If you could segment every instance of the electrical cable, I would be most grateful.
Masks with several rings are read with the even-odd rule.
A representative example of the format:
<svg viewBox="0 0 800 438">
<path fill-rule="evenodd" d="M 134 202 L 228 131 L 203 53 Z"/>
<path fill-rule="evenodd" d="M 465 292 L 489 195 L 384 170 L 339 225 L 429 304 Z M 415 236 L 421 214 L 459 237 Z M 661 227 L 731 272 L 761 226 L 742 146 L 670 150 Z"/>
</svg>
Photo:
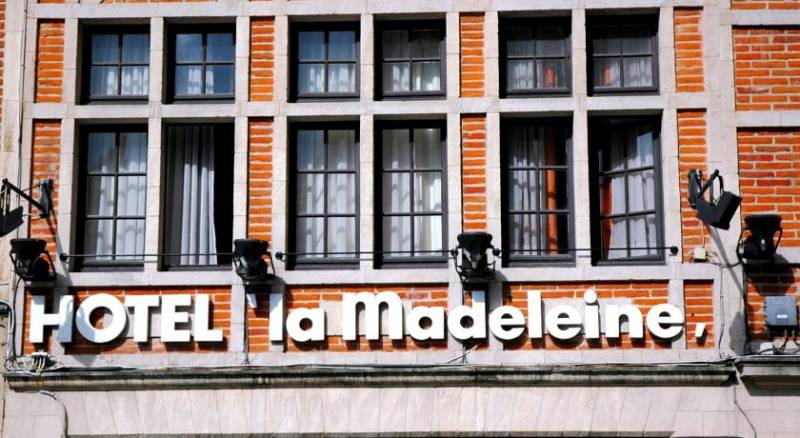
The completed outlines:
<svg viewBox="0 0 800 438">
<path fill-rule="evenodd" d="M 66 407 L 62 400 L 57 395 L 52 392 L 44 390 L 40 390 L 39 393 L 48 397 L 56 401 L 60 405 L 62 412 L 63 417 L 62 426 L 62 431 L 61 438 L 68 438 L 68 412 Z"/>
<path fill-rule="evenodd" d="M 738 397 L 736 387 L 737 389 L 737 385 L 732 385 L 734 406 L 735 405 L 737 409 L 745 419 L 751 429 L 753 433 L 753 438 L 758 438 L 758 433 L 754 425 L 747 414 L 744 410 L 740 405 L 738 401 Z"/>
</svg>

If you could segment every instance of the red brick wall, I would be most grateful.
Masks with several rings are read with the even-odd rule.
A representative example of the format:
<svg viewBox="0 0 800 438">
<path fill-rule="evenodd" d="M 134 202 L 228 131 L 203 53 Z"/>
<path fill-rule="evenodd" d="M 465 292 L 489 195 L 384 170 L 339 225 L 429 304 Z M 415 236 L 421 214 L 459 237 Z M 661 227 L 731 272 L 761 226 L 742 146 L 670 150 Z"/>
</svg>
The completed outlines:
<svg viewBox="0 0 800 438">
<path fill-rule="evenodd" d="M 53 258 L 57 258 L 56 236 L 59 180 L 61 120 L 33 120 L 33 135 L 31 181 L 32 185 L 37 184 L 42 179 L 54 179 L 54 184 L 52 198 L 54 212 L 46 219 L 38 219 L 39 211 L 35 208 L 30 206 L 30 212 L 33 216 L 29 217 L 30 237 L 48 241 L 47 248 Z M 38 198 L 38 189 L 34 189 L 34 196 Z"/>
<path fill-rule="evenodd" d="M 460 16 L 460 35 L 461 47 L 460 70 L 461 97 L 480 97 L 484 96 L 484 82 L 485 78 L 484 67 L 485 60 L 484 55 L 484 13 L 462 13 Z"/>
<path fill-rule="evenodd" d="M 707 174 L 706 110 L 678 110 L 677 115 L 679 166 L 679 185 L 681 205 L 682 247 L 683 261 L 692 261 L 692 249 L 697 246 L 702 246 L 710 251 L 710 235 L 701 221 L 696 218 L 696 211 L 689 206 L 687 195 L 688 191 L 687 174 L 690 169 L 701 169 L 707 177 Z"/>
<path fill-rule="evenodd" d="M 35 78 L 35 102 L 61 102 L 63 94 L 64 45 L 64 20 L 41 20 L 38 22 Z"/>
<path fill-rule="evenodd" d="M 554 283 L 506 284 L 504 292 L 504 304 L 514 306 L 520 309 L 527 319 L 527 291 L 539 290 L 543 301 L 555 299 L 583 299 L 584 292 L 588 289 L 594 289 L 597 293 L 599 300 L 618 298 L 628 299 L 641 310 L 644 317 L 652 306 L 668 302 L 668 282 L 626 281 L 617 282 L 576 282 Z M 546 335 L 540 339 L 529 339 L 526 332 L 519 340 L 506 343 L 505 349 L 589 349 L 612 348 L 669 348 L 671 343 L 661 340 L 654 340 L 646 328 L 644 328 L 645 338 L 632 340 L 626 333 L 621 333 L 620 339 L 608 339 L 603 336 L 598 340 L 587 340 L 580 336 L 568 341 L 557 340 Z"/>
<path fill-rule="evenodd" d="M 249 95 L 251 101 L 273 101 L 274 83 L 274 45 L 275 23 L 274 17 L 251 17 L 250 36 L 250 83 Z"/>
<path fill-rule="evenodd" d="M 715 344 L 715 340 L 713 330 L 714 312 L 713 299 L 713 281 L 692 281 L 688 280 L 684 282 L 684 300 L 686 324 L 687 329 L 686 334 L 686 338 L 687 348 L 712 348 Z M 694 329 L 698 323 L 705 323 L 706 335 L 700 338 L 695 338 L 694 333 Z"/>
<path fill-rule="evenodd" d="M 741 195 L 743 199 L 741 212 L 743 217 L 751 214 L 764 213 L 777 213 L 783 217 L 782 225 L 784 232 L 781 247 L 800 247 L 800 129 L 768 129 L 760 130 L 740 129 L 738 133 L 738 153 Z"/>
<path fill-rule="evenodd" d="M 463 207 L 463 230 L 468 231 L 485 231 L 487 227 L 486 174 L 486 117 L 483 113 L 476 115 L 462 115 L 462 185 Z"/>
<path fill-rule="evenodd" d="M 796 9 L 800 8 L 800 1 L 796 0 L 731 0 L 731 8 L 734 9 Z"/>
<path fill-rule="evenodd" d="M 121 354 L 144 353 L 185 352 L 227 351 L 230 337 L 231 294 L 230 287 L 211 287 L 189 288 L 167 287 L 163 288 L 96 289 L 77 289 L 70 291 L 75 297 L 75 309 L 89 296 L 100 293 L 110 294 L 123 300 L 126 295 L 149 295 L 206 294 L 210 295 L 211 307 L 211 329 L 221 329 L 223 333 L 223 341 L 219 343 L 200 343 L 196 342 L 163 344 L 158 338 L 153 338 L 145 343 L 137 343 L 131 338 L 121 337 L 116 341 L 105 344 L 94 344 L 86 340 L 74 329 L 72 342 L 65 345 L 65 354 Z M 25 313 L 24 351 L 29 352 L 40 346 L 30 344 L 28 321 L 29 304 L 26 304 Z M 102 316 L 99 312 L 91 316 L 96 327 L 100 327 Z M 29 297 L 26 302 L 31 302 Z M 183 311 L 188 309 L 179 309 Z"/>
<path fill-rule="evenodd" d="M 297 308 L 318 308 L 324 301 L 337 302 L 342 301 L 342 293 L 348 293 L 369 292 L 374 293 L 388 291 L 397 293 L 403 301 L 411 302 L 413 306 L 447 307 L 448 285 L 359 285 L 357 286 L 291 286 L 286 289 L 286 306 L 287 312 Z M 407 336 L 403 341 L 393 341 L 386 336 L 377 341 L 368 341 L 364 336 L 360 336 L 358 341 L 346 342 L 339 336 L 331 336 L 322 342 L 297 343 L 290 339 L 286 343 L 287 351 L 312 351 L 323 350 L 343 352 L 352 351 L 400 351 L 422 349 L 447 349 L 447 340 L 433 342 L 429 341 L 417 341 Z"/>
<path fill-rule="evenodd" d="M 265 118 L 251 118 L 249 122 L 248 182 L 248 229 L 247 233 L 249 238 L 271 241 L 272 188 L 273 166 L 272 162 L 273 134 L 272 120 Z"/>
<path fill-rule="evenodd" d="M 796 302 L 800 300 L 800 293 L 797 292 L 800 285 L 800 268 L 776 265 L 762 267 L 748 268 L 747 296 L 747 319 L 752 341 L 783 340 L 783 333 L 779 331 L 771 331 L 767 329 L 765 309 L 766 296 L 781 296 L 786 295 L 794 297 Z M 751 345 L 752 349 L 757 349 L 757 345 Z"/>
<path fill-rule="evenodd" d="M 800 109 L 800 49 L 800 28 L 737 28 L 733 29 L 735 85 L 737 110 L 793 110 Z"/>
<path fill-rule="evenodd" d="M 676 76 L 676 88 L 678 92 L 699 92 L 704 90 L 703 46 L 701 24 L 702 8 L 675 8 L 674 13 L 675 72 Z"/>
</svg>

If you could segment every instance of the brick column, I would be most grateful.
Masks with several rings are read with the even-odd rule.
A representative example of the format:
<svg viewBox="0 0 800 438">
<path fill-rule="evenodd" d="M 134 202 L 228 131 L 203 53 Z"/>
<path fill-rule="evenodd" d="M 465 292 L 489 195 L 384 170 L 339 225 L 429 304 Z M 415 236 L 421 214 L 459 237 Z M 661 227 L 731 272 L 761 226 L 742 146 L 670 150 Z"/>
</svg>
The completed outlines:
<svg viewBox="0 0 800 438">
<path fill-rule="evenodd" d="M 273 101 L 274 92 L 274 71 L 275 63 L 274 54 L 275 21 L 274 17 L 252 17 L 250 23 L 250 78 L 249 97 L 251 101 Z"/>
<path fill-rule="evenodd" d="M 62 101 L 63 95 L 64 48 L 64 20 L 40 20 L 38 24 L 35 75 L 35 102 L 50 102 L 57 103 Z"/>
<path fill-rule="evenodd" d="M 710 251 L 710 233 L 704 229 L 705 225 L 696 217 L 696 211 L 689 206 L 687 174 L 692 169 L 702 170 L 708 176 L 707 159 L 706 128 L 706 110 L 679 110 L 677 114 L 678 137 L 679 183 L 681 210 L 682 251 L 684 261 L 691 261 L 693 248 L 701 246 Z"/>
<path fill-rule="evenodd" d="M 703 44 L 701 26 L 702 8 L 675 8 L 673 17 L 674 25 L 675 62 L 676 88 L 677 92 L 701 92 L 705 90 L 704 83 Z"/>
<path fill-rule="evenodd" d="M 460 70 L 461 97 L 483 97 L 485 92 L 484 85 L 485 74 L 484 41 L 484 13 L 462 13 L 459 18 L 461 51 L 460 54 Z"/>
<path fill-rule="evenodd" d="M 714 330 L 713 281 L 700 280 L 694 281 L 688 280 L 684 282 L 684 308 L 686 320 L 686 333 L 685 335 L 687 348 L 711 348 L 715 346 Z M 697 338 L 693 335 L 697 324 L 705 324 L 705 336 Z"/>
<path fill-rule="evenodd" d="M 462 167 L 463 231 L 485 231 L 487 227 L 486 173 L 486 117 L 483 113 L 475 115 L 462 115 Z"/>
</svg>

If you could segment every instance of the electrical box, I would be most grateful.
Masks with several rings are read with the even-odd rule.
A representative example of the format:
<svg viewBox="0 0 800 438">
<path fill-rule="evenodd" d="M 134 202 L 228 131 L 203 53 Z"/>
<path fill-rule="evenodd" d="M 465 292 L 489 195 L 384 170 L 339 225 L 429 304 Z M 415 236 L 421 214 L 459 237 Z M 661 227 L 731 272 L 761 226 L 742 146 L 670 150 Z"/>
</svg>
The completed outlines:
<svg viewBox="0 0 800 438">
<path fill-rule="evenodd" d="M 791 296 L 766 296 L 766 323 L 769 328 L 778 329 L 787 329 L 796 330 L 798 323 L 798 317 L 797 306 L 795 298 Z"/>
</svg>

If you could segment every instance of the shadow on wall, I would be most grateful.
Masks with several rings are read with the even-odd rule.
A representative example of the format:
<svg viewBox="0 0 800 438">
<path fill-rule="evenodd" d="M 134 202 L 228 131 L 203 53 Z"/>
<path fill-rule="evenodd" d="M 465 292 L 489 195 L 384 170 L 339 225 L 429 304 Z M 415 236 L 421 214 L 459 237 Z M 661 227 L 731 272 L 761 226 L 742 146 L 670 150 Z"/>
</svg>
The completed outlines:
<svg viewBox="0 0 800 438">
<path fill-rule="evenodd" d="M 781 258 L 777 258 L 774 263 L 766 265 L 745 265 L 744 272 L 746 276 L 747 310 L 746 320 L 748 324 L 750 339 L 754 341 L 772 341 L 778 338 L 783 338 L 786 334 L 784 330 L 771 330 L 766 324 L 766 311 L 765 302 L 767 296 L 793 296 L 797 299 L 800 282 L 800 267 L 790 265 Z"/>
</svg>

